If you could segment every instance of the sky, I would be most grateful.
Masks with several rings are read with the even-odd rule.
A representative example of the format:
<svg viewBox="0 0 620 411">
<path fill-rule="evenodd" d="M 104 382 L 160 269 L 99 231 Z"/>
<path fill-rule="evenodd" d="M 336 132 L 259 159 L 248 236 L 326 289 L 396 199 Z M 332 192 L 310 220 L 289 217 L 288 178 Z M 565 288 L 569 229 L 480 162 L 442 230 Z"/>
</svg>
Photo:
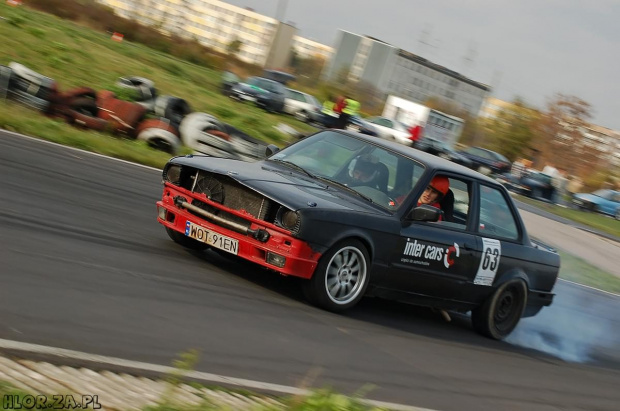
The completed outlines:
<svg viewBox="0 0 620 411">
<path fill-rule="evenodd" d="M 286 7 L 283 21 L 292 23 L 299 29 L 297 34 L 334 47 L 339 29 L 374 37 L 427 59 L 492 87 L 491 96 L 510 101 L 517 97 L 542 110 L 557 93 L 579 97 L 591 105 L 592 123 L 620 131 L 620 82 L 617 77 L 620 72 L 620 0 L 425 0 L 226 0 L 231 4 L 251 8 L 262 14 L 276 18 L 279 4 Z"/>
</svg>

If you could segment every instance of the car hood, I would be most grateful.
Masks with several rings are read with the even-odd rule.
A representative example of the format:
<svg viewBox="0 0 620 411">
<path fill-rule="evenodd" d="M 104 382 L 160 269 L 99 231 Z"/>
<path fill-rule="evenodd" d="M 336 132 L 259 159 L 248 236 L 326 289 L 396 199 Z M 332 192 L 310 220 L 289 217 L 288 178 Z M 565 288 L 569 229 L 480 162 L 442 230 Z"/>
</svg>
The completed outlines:
<svg viewBox="0 0 620 411">
<path fill-rule="evenodd" d="M 603 200 L 602 198 L 589 193 L 579 193 L 574 195 L 574 197 L 583 200 L 588 201 L 592 203 L 598 203 L 602 201 Z"/>
<path fill-rule="evenodd" d="M 268 91 L 259 87 L 255 86 L 245 83 L 237 83 L 237 84 L 233 86 L 233 88 L 241 91 L 247 94 L 253 95 L 256 96 L 263 94 L 267 94 L 269 92 Z"/>
<path fill-rule="evenodd" d="M 191 157 L 177 157 L 170 161 L 176 164 L 186 165 L 215 173 L 229 176 L 244 185 L 289 208 L 295 210 L 309 208 L 364 212 L 389 215 L 389 211 L 337 186 L 306 175 L 281 163 L 265 161 L 250 162 L 212 157 L 193 156 Z"/>
</svg>

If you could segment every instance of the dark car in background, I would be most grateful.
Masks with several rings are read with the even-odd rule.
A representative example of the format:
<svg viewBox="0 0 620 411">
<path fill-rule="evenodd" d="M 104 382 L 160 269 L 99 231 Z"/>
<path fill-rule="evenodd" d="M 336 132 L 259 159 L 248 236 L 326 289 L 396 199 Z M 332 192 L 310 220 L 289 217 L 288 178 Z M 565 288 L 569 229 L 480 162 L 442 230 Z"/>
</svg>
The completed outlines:
<svg viewBox="0 0 620 411">
<path fill-rule="evenodd" d="M 427 137 L 424 137 L 415 143 L 414 147 L 420 150 L 451 161 L 469 168 L 472 168 L 473 162 L 469 159 L 447 145 L 446 143 L 439 140 Z"/>
<path fill-rule="evenodd" d="M 252 102 L 268 111 L 281 112 L 284 107 L 286 95 L 286 89 L 284 85 L 276 81 L 260 77 L 250 77 L 243 82 L 239 82 L 232 86 L 229 96 L 240 101 L 247 101 Z"/>
<path fill-rule="evenodd" d="M 535 171 L 528 171 L 520 177 L 514 175 L 510 173 L 504 173 L 496 177 L 496 180 L 502 184 L 509 190 L 518 194 L 545 201 L 553 201 L 554 188 L 552 184 L 552 179 L 549 175 Z"/>
<path fill-rule="evenodd" d="M 229 71 L 224 71 L 222 75 L 220 86 L 220 91 L 225 95 L 230 95 L 231 90 L 233 86 L 237 84 L 240 80 L 238 76 L 233 73 Z"/>
<path fill-rule="evenodd" d="M 472 168 L 485 175 L 494 174 L 500 174 L 511 171 L 511 162 L 504 156 L 496 152 L 480 147 L 470 147 L 457 153 L 468 158 L 472 163 Z"/>
<path fill-rule="evenodd" d="M 346 129 L 375 137 L 379 136 L 377 129 L 371 124 L 358 116 L 350 116 L 348 124 L 346 125 Z M 316 112 L 314 118 L 310 119 L 312 124 L 321 128 L 336 128 L 339 126 L 338 117 L 333 116 L 320 112 Z"/>
</svg>

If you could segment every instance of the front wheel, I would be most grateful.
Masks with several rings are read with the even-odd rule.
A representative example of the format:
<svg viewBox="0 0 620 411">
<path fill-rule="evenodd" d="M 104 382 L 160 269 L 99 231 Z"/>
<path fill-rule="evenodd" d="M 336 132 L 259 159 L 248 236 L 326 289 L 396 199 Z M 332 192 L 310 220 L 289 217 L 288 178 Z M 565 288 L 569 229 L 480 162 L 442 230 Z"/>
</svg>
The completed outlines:
<svg viewBox="0 0 620 411">
<path fill-rule="evenodd" d="M 336 312 L 345 310 L 352 307 L 360 301 L 367 287 L 369 280 L 369 255 L 365 246 L 358 240 L 351 239 L 340 242 L 334 246 L 323 255 L 311 279 L 304 282 L 303 287 L 304 294 L 310 302 L 327 310 Z"/>
<path fill-rule="evenodd" d="M 527 301 L 527 286 L 523 280 L 519 279 L 513 279 L 503 284 L 480 306 L 472 310 L 471 318 L 473 327 L 477 332 L 490 338 L 497 340 L 501 340 L 505 338 L 514 330 L 521 318 L 525 309 Z"/>
</svg>

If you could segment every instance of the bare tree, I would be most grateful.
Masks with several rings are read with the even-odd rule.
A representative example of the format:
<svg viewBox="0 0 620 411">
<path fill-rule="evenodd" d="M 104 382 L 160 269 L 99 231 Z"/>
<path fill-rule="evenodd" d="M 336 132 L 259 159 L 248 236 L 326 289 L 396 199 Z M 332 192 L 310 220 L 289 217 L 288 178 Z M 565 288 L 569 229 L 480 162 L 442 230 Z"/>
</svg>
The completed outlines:
<svg viewBox="0 0 620 411">
<path fill-rule="evenodd" d="M 546 110 L 537 125 L 540 138 L 535 141 L 535 148 L 539 151 L 541 159 L 547 163 L 564 169 L 570 174 L 582 176 L 588 174 L 592 167 L 597 165 L 598 151 L 595 144 L 592 144 L 586 136 L 587 120 L 591 118 L 591 107 L 589 103 L 575 96 L 557 94 L 548 102 Z"/>
</svg>

